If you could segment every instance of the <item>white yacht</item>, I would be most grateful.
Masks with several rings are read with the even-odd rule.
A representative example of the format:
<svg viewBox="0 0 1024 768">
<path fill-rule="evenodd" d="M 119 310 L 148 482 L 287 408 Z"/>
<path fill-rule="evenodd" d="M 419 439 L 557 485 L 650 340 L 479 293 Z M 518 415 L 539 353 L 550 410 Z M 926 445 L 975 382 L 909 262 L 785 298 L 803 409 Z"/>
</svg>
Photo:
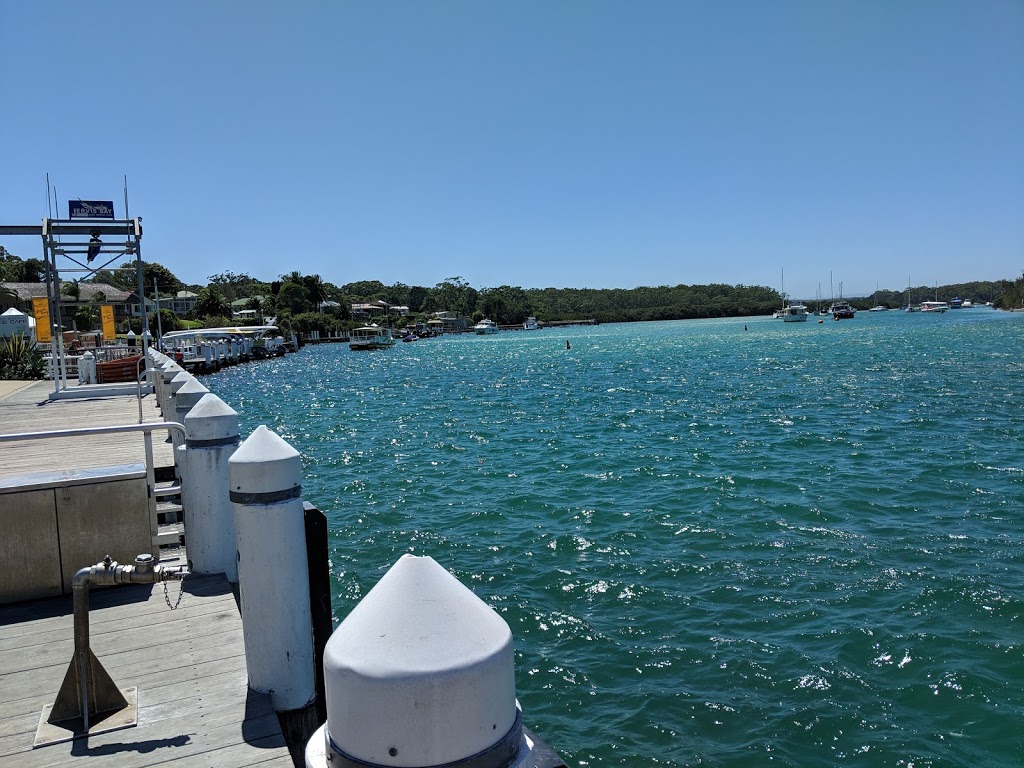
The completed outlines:
<svg viewBox="0 0 1024 768">
<path fill-rule="evenodd" d="M 801 304 L 787 305 L 780 313 L 780 315 L 784 322 L 806 322 L 809 312 L 807 307 Z"/>
<path fill-rule="evenodd" d="M 531 316 L 524 321 L 523 326 L 524 330 L 537 330 L 539 326 L 535 317 Z"/>
<path fill-rule="evenodd" d="M 473 327 L 474 332 L 478 335 L 483 335 L 497 333 L 499 329 L 498 325 L 493 320 L 486 318 L 475 325 Z"/>
<path fill-rule="evenodd" d="M 382 328 L 376 324 L 357 328 L 349 332 L 349 349 L 355 351 L 362 350 L 372 350 L 388 348 L 394 345 L 395 341 L 390 328 Z"/>
<path fill-rule="evenodd" d="M 947 311 L 950 307 L 947 302 L 939 301 L 925 301 L 921 303 L 921 312 L 928 312 L 943 313 Z"/>
</svg>

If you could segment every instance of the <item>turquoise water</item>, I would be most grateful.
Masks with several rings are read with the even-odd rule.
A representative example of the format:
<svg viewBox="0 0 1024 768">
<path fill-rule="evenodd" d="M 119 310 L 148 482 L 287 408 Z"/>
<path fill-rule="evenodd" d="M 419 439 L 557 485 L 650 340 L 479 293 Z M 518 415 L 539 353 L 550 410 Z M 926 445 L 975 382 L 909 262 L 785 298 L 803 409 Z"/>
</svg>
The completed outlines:
<svg viewBox="0 0 1024 768">
<path fill-rule="evenodd" d="M 972 308 L 943 314 L 861 313 L 852 321 L 794 324 L 759 318 L 615 325 L 425 340 L 380 352 L 350 353 L 344 345 L 308 347 L 283 359 L 229 369 L 203 381 L 241 413 L 244 434 L 264 422 L 302 451 L 305 465 L 304 497 L 329 514 L 335 613 L 341 619 L 405 551 L 433 556 L 503 615 L 516 637 L 517 689 L 526 721 L 573 766 L 666 765 L 1018 766 L 1024 763 L 1024 412 L 1024 316 Z"/>
</svg>

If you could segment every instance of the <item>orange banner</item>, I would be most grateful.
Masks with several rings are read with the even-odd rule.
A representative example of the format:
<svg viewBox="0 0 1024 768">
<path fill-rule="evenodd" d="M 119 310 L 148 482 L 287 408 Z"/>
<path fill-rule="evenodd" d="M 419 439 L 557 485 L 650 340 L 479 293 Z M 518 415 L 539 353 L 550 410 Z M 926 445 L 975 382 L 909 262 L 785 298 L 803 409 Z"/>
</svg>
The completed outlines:
<svg viewBox="0 0 1024 768">
<path fill-rule="evenodd" d="M 51 340 L 51 320 L 49 314 L 48 299 L 43 297 L 37 297 L 32 299 L 33 314 L 36 322 L 36 338 L 39 343 L 49 343 Z"/>
<path fill-rule="evenodd" d="M 112 305 L 101 305 L 102 335 L 104 341 L 116 341 L 116 331 L 114 317 L 114 310 Z"/>
</svg>

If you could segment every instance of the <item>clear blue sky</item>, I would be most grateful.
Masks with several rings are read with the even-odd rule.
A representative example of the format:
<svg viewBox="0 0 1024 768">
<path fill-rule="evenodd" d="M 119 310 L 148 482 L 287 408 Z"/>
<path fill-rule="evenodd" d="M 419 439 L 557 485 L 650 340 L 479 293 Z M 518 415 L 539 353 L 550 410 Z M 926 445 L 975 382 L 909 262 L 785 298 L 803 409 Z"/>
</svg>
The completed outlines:
<svg viewBox="0 0 1024 768">
<path fill-rule="evenodd" d="M 113 199 L 123 217 L 123 177 L 127 174 L 131 214 L 144 217 L 143 255 L 191 283 L 223 271 L 245 272 L 266 281 L 295 268 L 338 284 L 365 279 L 429 286 L 458 275 L 476 287 L 614 287 L 710 283 L 773 285 L 805 299 L 842 282 L 847 296 L 889 288 L 1017 277 L 1024 269 L 1024 3 L 1019 0 L 820 0 L 440 2 L 23 2 L 0 0 L 3 45 L 0 198 L 0 224 L 32 224 L 45 216 L 47 171 L 65 217 L 67 198 Z M 22 258 L 41 256 L 37 239 L 0 240 Z"/>
</svg>

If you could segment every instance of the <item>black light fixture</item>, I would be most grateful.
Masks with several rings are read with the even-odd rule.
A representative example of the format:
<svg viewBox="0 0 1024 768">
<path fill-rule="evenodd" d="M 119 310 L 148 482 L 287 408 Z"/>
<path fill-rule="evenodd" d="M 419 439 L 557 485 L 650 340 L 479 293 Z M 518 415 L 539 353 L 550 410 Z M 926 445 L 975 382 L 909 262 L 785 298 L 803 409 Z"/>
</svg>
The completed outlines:
<svg viewBox="0 0 1024 768">
<path fill-rule="evenodd" d="M 92 230 L 87 252 L 87 263 L 90 263 L 99 255 L 102 244 L 99 238 L 99 230 Z"/>
</svg>

